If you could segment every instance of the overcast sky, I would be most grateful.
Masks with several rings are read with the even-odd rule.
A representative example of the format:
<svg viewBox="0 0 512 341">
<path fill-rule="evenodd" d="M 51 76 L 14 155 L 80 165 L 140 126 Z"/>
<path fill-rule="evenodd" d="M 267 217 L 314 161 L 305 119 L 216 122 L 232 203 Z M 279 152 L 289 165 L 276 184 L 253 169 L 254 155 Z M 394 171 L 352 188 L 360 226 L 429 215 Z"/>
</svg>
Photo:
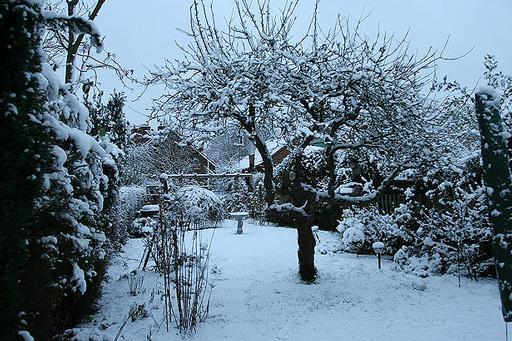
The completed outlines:
<svg viewBox="0 0 512 341">
<path fill-rule="evenodd" d="M 508 74 L 512 74 L 512 0 L 321 0 L 319 21 L 322 26 L 330 27 L 338 14 L 355 18 L 369 14 L 362 28 L 362 32 L 372 37 L 379 29 L 402 37 L 409 30 L 410 45 L 420 54 L 431 46 L 440 50 L 449 36 L 449 43 L 445 55 L 449 57 L 459 56 L 472 49 L 468 55 L 457 61 L 443 62 L 439 65 L 438 74 L 445 75 L 471 87 L 477 83 L 483 72 L 483 58 L 485 54 L 494 54 L 500 64 L 501 70 Z M 181 53 L 175 46 L 175 41 L 186 42 L 186 37 L 176 28 L 187 28 L 190 0 L 107 0 L 97 20 L 97 24 L 102 34 L 106 36 L 105 45 L 107 50 L 115 53 L 119 62 L 127 67 L 135 70 L 138 76 L 142 76 L 146 69 L 161 64 L 165 58 L 171 59 L 180 58 Z M 151 103 L 151 98 L 159 94 L 160 89 L 152 89 L 136 102 L 132 102 L 141 89 L 127 90 L 111 75 L 102 75 L 103 86 L 109 90 L 113 88 L 124 91 L 128 96 L 126 111 L 129 122 L 137 124 L 144 122 L 147 118 L 137 112 L 144 113 Z M 298 20 L 296 30 L 307 27 L 314 5 L 314 0 L 301 0 L 297 12 Z M 215 0 L 214 7 L 217 18 L 230 16 L 233 0 Z M 277 9 L 286 1 L 272 0 L 272 6 Z"/>
</svg>

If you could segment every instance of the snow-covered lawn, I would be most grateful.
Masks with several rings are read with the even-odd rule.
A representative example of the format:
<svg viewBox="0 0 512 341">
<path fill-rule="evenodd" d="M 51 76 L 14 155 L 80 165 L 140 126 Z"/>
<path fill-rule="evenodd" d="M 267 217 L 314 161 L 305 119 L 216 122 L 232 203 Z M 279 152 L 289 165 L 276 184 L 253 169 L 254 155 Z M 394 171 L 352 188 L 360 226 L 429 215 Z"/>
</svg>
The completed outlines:
<svg viewBox="0 0 512 341">
<path fill-rule="evenodd" d="M 394 271 L 390 260 L 384 260 L 382 270 L 378 271 L 375 257 L 357 257 L 351 254 L 330 252 L 338 243 L 338 235 L 320 231 L 318 249 L 326 254 L 316 253 L 316 263 L 320 274 L 316 285 L 303 285 L 297 278 L 296 231 L 292 229 L 244 224 L 244 235 L 236 235 L 236 221 L 225 221 L 221 227 L 215 230 L 212 251 L 213 273 L 210 280 L 215 284 L 211 299 L 210 314 L 207 320 L 199 325 L 196 334 L 183 338 L 189 340 L 319 340 L 505 340 L 504 325 L 501 317 L 498 290 L 494 280 L 473 281 L 463 278 L 461 289 L 455 276 L 445 276 L 422 279 Z M 146 340 L 151 332 L 151 340 L 165 340 L 176 339 L 176 330 L 167 335 L 165 325 L 158 327 L 155 322 L 162 323 L 163 310 L 159 292 L 161 281 L 158 275 L 149 271 L 145 272 L 144 292 L 137 296 L 129 296 L 127 280 L 121 276 L 137 267 L 143 251 L 142 239 L 133 239 L 125 246 L 123 254 L 115 260 L 109 270 L 111 280 L 105 286 L 98 313 L 79 329 L 79 340 L 113 340 L 126 318 L 130 305 L 135 302 L 144 303 L 151 316 L 127 323 L 119 340 Z"/>
</svg>

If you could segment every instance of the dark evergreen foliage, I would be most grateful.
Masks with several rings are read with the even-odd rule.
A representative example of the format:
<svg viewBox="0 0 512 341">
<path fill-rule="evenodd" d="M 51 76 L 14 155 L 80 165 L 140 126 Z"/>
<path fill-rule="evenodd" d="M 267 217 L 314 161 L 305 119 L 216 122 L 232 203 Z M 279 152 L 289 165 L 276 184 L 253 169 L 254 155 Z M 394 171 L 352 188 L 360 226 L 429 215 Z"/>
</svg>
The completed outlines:
<svg viewBox="0 0 512 341">
<path fill-rule="evenodd" d="M 44 103 L 44 96 L 41 92 L 35 74 L 42 70 L 38 51 L 39 45 L 39 7 L 32 1 L 2 1 L 0 8 L 0 44 L 4 49 L 0 71 L 2 78 L 0 82 L 0 146 L 0 186 L 1 190 L 0 201 L 0 339 L 8 340 L 13 338 L 17 330 L 21 328 L 23 306 L 28 297 L 20 283 L 30 274 L 26 265 L 29 258 L 28 241 L 35 213 L 34 200 L 40 193 L 42 175 L 50 163 L 47 143 L 49 138 L 41 125 L 36 122 Z"/>
<path fill-rule="evenodd" d="M 114 145 L 94 139 L 85 132 L 88 122 L 88 113 L 68 88 L 58 83 L 57 79 L 45 62 L 41 46 L 42 28 L 50 22 L 41 11 L 39 1 L 2 1 L 0 8 L 0 43 L 8 49 L 0 66 L 2 77 L 0 84 L 0 142 L 2 146 L 0 153 L 0 184 L 2 191 L 0 198 L 0 340 L 15 339 L 20 331 L 27 331 L 37 340 L 48 339 L 79 322 L 91 308 L 98 294 L 107 260 L 108 246 L 105 239 L 109 226 L 106 217 L 116 198 L 118 175 L 116 160 L 119 154 Z M 121 95 L 114 106 L 123 101 Z"/>
<path fill-rule="evenodd" d="M 126 101 L 126 97 L 123 93 L 114 91 L 111 95 L 106 105 L 102 104 L 102 93 L 94 97 L 94 103 L 87 103 L 90 112 L 91 126 L 90 134 L 98 139 L 107 138 L 123 151 L 126 149 L 128 142 L 128 126 L 123 109 Z"/>
</svg>

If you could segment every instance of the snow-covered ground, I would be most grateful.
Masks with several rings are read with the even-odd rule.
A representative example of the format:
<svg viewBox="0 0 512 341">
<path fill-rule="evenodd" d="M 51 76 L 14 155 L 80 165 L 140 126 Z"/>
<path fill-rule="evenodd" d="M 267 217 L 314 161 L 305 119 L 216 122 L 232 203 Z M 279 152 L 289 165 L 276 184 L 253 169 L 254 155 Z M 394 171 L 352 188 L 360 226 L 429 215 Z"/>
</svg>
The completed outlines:
<svg viewBox="0 0 512 341">
<path fill-rule="evenodd" d="M 211 279 L 215 285 L 211 299 L 210 314 L 207 320 L 198 326 L 197 333 L 183 338 L 190 341 L 201 340 L 385 340 L 505 340 L 505 330 L 501 315 L 499 298 L 496 282 L 491 280 L 471 281 L 463 277 L 461 289 L 455 276 L 445 276 L 422 279 L 395 271 L 390 260 L 384 260 L 383 269 L 378 271 L 375 257 L 357 257 L 351 254 L 330 252 L 339 244 L 337 235 L 320 231 L 318 236 L 320 240 L 316 259 L 319 275 L 317 284 L 303 285 L 297 278 L 296 231 L 292 229 L 244 224 L 244 235 L 236 235 L 236 221 L 225 221 L 221 227 L 215 230 L 212 248 L 213 273 Z M 151 315 L 126 324 L 118 340 L 147 340 L 150 334 L 152 340 L 180 339 L 173 329 L 169 336 L 164 325 L 158 326 L 163 320 L 163 312 L 159 292 L 161 281 L 158 275 L 150 271 L 145 272 L 144 292 L 137 296 L 129 296 L 127 279 L 122 277 L 138 266 L 144 247 L 141 239 L 133 239 L 125 246 L 123 254 L 114 261 L 109 270 L 110 280 L 105 286 L 98 313 L 78 330 L 78 340 L 113 340 L 126 318 L 130 305 L 136 302 L 145 304 Z"/>
</svg>

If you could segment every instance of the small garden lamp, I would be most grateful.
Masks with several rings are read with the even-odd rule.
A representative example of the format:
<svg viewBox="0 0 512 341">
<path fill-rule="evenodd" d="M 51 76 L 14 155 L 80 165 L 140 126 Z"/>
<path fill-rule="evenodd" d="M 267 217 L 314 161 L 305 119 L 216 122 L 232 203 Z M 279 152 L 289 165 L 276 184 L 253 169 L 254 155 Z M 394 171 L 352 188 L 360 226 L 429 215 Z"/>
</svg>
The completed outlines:
<svg viewBox="0 0 512 341">
<path fill-rule="evenodd" d="M 379 241 L 375 242 L 372 245 L 374 251 L 377 255 L 378 259 L 378 268 L 380 271 L 381 267 L 381 255 L 384 249 L 384 243 Z"/>
</svg>

